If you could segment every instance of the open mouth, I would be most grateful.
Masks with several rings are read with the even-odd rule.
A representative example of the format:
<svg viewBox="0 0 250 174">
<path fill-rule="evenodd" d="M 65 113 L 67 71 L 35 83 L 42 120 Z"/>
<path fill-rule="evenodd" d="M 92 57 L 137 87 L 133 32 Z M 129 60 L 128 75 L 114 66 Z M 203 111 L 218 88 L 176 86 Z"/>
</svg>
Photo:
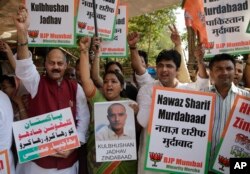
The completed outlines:
<svg viewBox="0 0 250 174">
<path fill-rule="evenodd" d="M 170 76 L 167 74 L 162 74 L 161 77 L 164 78 L 168 78 Z"/>
<path fill-rule="evenodd" d="M 113 93 L 113 89 L 107 89 L 106 91 L 108 94 Z"/>
</svg>

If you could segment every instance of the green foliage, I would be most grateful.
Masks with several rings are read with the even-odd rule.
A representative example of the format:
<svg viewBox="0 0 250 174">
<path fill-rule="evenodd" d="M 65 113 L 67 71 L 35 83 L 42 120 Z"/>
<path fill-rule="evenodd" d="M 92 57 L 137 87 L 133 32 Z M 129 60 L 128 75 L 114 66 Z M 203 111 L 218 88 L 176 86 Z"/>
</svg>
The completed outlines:
<svg viewBox="0 0 250 174">
<path fill-rule="evenodd" d="M 140 49 L 144 50 L 148 53 L 149 61 L 150 64 L 154 65 L 154 62 L 155 58 L 159 52 L 161 50 L 165 48 L 171 48 L 173 45 L 170 39 L 170 33 L 167 25 L 171 25 L 176 23 L 176 18 L 174 12 L 174 10 L 178 7 L 176 6 L 172 6 L 174 7 L 159 10 L 152 13 L 148 13 L 140 16 L 134 17 L 129 20 L 129 32 L 136 31 L 140 32 L 140 37 L 141 37 L 139 45 L 138 45 Z"/>
<path fill-rule="evenodd" d="M 151 13 L 147 13 L 143 15 L 131 18 L 129 20 L 128 26 L 129 32 L 136 31 L 140 32 L 140 42 L 138 46 L 140 50 L 141 49 L 147 52 L 148 54 L 149 60 L 149 64 L 154 66 L 155 62 L 155 58 L 160 51 L 161 50 L 165 48 L 171 48 L 173 47 L 173 43 L 171 41 L 170 36 L 170 32 L 168 28 L 168 26 L 176 23 L 176 18 L 174 12 L 174 10 L 179 6 L 173 6 L 167 8 L 156 11 Z M 101 64 L 105 64 L 107 61 L 114 60 L 118 61 L 121 63 L 125 66 L 130 66 L 130 59 L 112 58 L 101 60 Z M 74 48 L 66 48 L 66 50 L 70 52 L 74 55 L 78 57 L 79 53 L 78 49 Z"/>
</svg>

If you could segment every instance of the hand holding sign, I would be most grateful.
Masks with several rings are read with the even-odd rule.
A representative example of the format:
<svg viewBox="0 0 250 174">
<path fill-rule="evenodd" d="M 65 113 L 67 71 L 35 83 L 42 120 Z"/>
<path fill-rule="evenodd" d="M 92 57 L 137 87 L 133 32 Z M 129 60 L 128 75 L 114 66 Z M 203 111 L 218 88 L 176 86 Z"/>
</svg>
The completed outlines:
<svg viewBox="0 0 250 174">
<path fill-rule="evenodd" d="M 137 114 L 139 110 L 139 105 L 135 102 L 131 102 L 133 103 L 129 103 L 129 105 L 134 111 L 135 116 Z"/>
<path fill-rule="evenodd" d="M 57 153 L 50 156 L 62 158 L 66 158 L 76 149 L 73 149 L 65 151 L 61 151 L 58 149 L 54 149 Z"/>
<path fill-rule="evenodd" d="M 63 158 L 67 158 L 74 150 L 70 150 L 76 148 L 80 146 L 79 140 L 73 119 L 72 113 L 69 107 L 64 109 L 59 110 L 52 112 L 43 114 L 38 116 L 23 120 L 19 121 L 13 123 L 13 130 L 15 139 L 17 146 L 17 150 L 19 162 L 22 163 L 47 156 L 51 156 Z"/>
<path fill-rule="evenodd" d="M 99 55 L 101 50 L 100 47 L 101 42 L 101 38 L 99 37 L 93 37 L 92 42 L 92 50 L 94 51 L 95 55 Z"/>
</svg>

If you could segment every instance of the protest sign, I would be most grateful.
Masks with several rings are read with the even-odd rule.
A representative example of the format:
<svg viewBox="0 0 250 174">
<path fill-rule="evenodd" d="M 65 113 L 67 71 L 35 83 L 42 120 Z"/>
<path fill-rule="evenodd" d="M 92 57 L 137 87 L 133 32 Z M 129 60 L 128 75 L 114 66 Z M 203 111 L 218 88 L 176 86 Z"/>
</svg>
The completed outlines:
<svg viewBox="0 0 250 174">
<path fill-rule="evenodd" d="M 216 1 L 212 1 L 204 0 L 204 9 L 206 17 L 206 26 L 209 40 L 208 41 L 206 53 L 205 57 L 211 57 L 216 54 L 226 53 L 233 54 L 240 54 L 249 53 L 250 49 L 250 43 L 249 22 L 250 24 L 249 15 L 249 10 L 250 0 L 230 0 L 224 1 L 220 0 Z"/>
<path fill-rule="evenodd" d="M 79 140 L 76 129 L 71 110 L 70 108 L 63 109 L 48 113 L 38 116 L 23 120 L 19 121 L 13 123 L 13 129 L 14 135 L 17 151 L 19 162 L 22 163 L 32 160 L 47 156 L 56 153 L 55 149 L 62 151 L 73 149 L 80 146 Z"/>
<path fill-rule="evenodd" d="M 101 53 L 100 57 L 104 57 L 102 58 L 109 57 L 128 57 L 127 44 L 127 38 L 126 40 L 127 34 L 128 19 L 127 14 L 127 6 L 125 5 L 119 5 L 118 8 L 118 13 L 116 17 L 115 33 L 112 41 L 106 41 L 104 40 L 101 44 Z"/>
<path fill-rule="evenodd" d="M 113 39 L 114 30 L 115 24 L 115 18 L 118 6 L 118 0 L 96 0 L 96 17 L 98 29 L 98 36 L 104 39 L 109 39 L 109 40 Z M 95 34 L 94 17 L 93 8 L 93 4 L 92 0 L 79 0 L 79 5 L 77 19 L 76 27 L 76 31 L 77 35 L 83 35 L 92 36 Z"/>
<path fill-rule="evenodd" d="M 130 101 L 118 101 L 114 102 L 99 102 L 94 104 L 95 131 L 96 149 L 96 162 L 118 161 L 135 160 L 137 155 L 136 154 L 136 149 L 135 128 L 134 111 L 129 105 Z"/>
<path fill-rule="evenodd" d="M 156 171 L 175 173 L 207 173 L 208 169 L 208 157 L 211 144 L 212 124 L 214 109 L 215 96 L 213 93 L 209 93 L 161 87 L 155 87 L 153 91 L 151 110 L 149 123 L 145 167 L 146 171 L 148 169 Z"/>
<path fill-rule="evenodd" d="M 250 98 L 245 97 L 241 96 L 237 96 L 234 103 L 229 116 L 227 123 L 223 132 L 222 135 L 219 147 L 213 164 L 213 168 L 216 172 L 221 173 L 226 173 L 224 174 L 230 173 L 230 158 L 250 158 L 250 139 L 249 135 L 250 127 Z"/>
<path fill-rule="evenodd" d="M 28 40 L 29 46 L 44 47 L 50 46 L 51 47 L 59 47 L 57 46 L 71 47 L 75 45 L 75 25 L 76 5 L 77 5 L 75 0 L 63 0 L 65 1 L 57 0 L 24 0 L 29 13 L 30 19 L 30 25 L 28 31 Z"/>
<path fill-rule="evenodd" d="M 8 150 L 2 150 L 4 151 L 0 151 L 0 174 L 10 174 L 10 165 L 8 155 Z"/>
</svg>

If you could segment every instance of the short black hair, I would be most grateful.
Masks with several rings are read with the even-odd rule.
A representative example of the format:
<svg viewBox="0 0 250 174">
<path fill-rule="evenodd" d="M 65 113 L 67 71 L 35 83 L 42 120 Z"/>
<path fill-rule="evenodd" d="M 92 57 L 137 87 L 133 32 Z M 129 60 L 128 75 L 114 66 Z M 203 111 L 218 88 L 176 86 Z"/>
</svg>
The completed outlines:
<svg viewBox="0 0 250 174">
<path fill-rule="evenodd" d="M 163 49 L 158 55 L 156 59 L 156 66 L 160 61 L 164 60 L 168 60 L 167 61 L 171 60 L 175 63 L 177 70 L 179 69 L 181 62 L 181 56 L 179 52 L 175 50 L 172 49 L 170 50 Z"/>
<path fill-rule="evenodd" d="M 113 61 L 111 61 L 106 64 L 105 65 L 105 72 L 107 72 L 110 66 L 115 65 L 117 65 L 122 72 L 123 70 L 122 66 L 119 62 Z"/>
<path fill-rule="evenodd" d="M 216 62 L 225 61 L 231 61 L 234 65 L 234 67 L 236 63 L 234 57 L 229 54 L 224 53 L 222 54 L 218 54 L 216 55 L 210 60 L 209 65 L 209 69 L 211 70 Z"/>
<path fill-rule="evenodd" d="M 142 57 L 143 57 L 144 61 L 147 66 L 148 63 L 148 56 L 146 52 L 142 50 L 138 50 L 138 54 Z"/>
</svg>

